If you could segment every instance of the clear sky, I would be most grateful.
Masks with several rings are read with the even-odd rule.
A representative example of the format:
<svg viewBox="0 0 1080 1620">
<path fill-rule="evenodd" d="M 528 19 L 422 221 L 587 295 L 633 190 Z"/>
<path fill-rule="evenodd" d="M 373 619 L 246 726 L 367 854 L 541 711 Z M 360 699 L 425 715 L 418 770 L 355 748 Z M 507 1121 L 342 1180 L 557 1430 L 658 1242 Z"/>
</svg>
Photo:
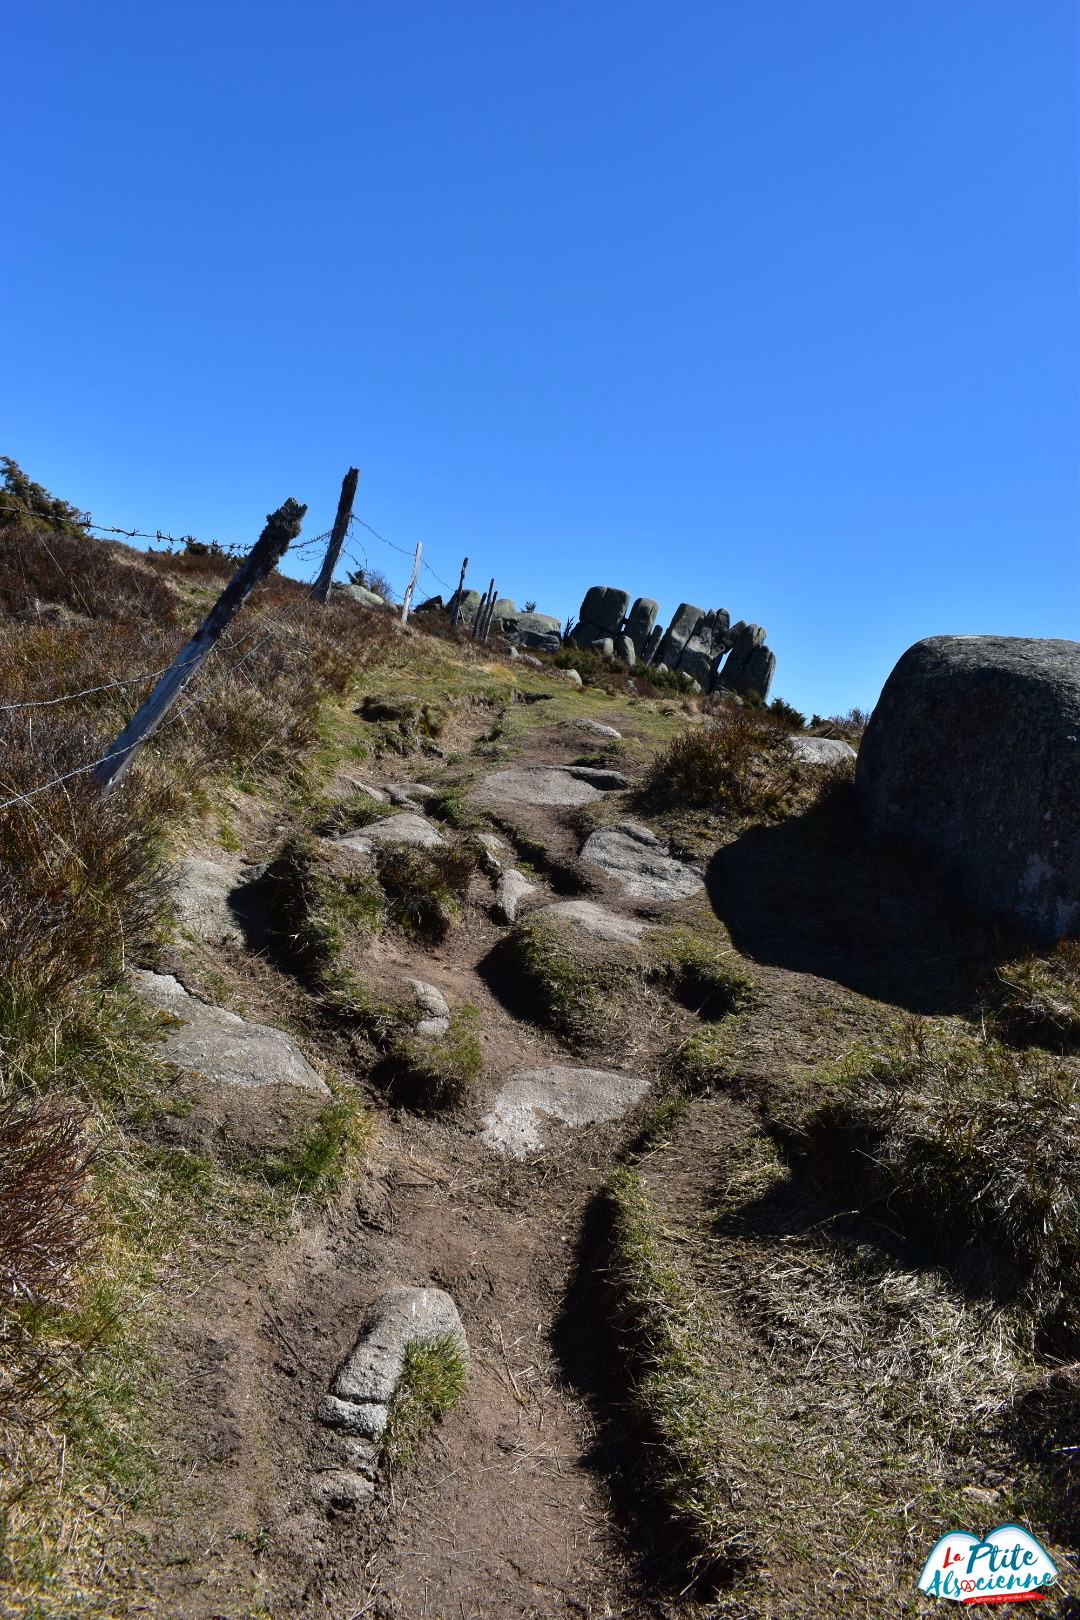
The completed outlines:
<svg viewBox="0 0 1080 1620">
<path fill-rule="evenodd" d="M 362 468 L 358 512 L 403 549 L 416 544 L 447 581 L 468 552 L 471 579 L 565 616 L 594 582 L 657 597 L 668 617 L 682 598 L 765 624 L 779 660 L 775 692 L 819 713 L 872 704 L 895 658 L 918 637 L 945 631 L 1080 637 L 1078 518 L 1077 8 L 1073 0 L 95 0 L 8 0 L 3 31 L 4 192 L 0 451 L 100 521 L 248 543 L 287 494 L 310 503 L 308 534 L 328 528 L 346 466 Z M 369 559 L 402 588 L 409 563 L 368 537 Z"/>
</svg>

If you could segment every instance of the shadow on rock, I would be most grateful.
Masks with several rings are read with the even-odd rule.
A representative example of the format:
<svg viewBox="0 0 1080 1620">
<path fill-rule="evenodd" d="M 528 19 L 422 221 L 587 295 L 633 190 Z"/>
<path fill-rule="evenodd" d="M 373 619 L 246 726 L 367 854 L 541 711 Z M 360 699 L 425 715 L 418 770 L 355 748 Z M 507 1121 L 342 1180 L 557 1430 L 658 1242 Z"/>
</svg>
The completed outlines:
<svg viewBox="0 0 1080 1620">
<path fill-rule="evenodd" d="M 710 900 L 737 948 L 758 961 L 835 980 L 864 995 L 926 1014 L 960 1013 L 972 1009 L 981 982 L 1000 961 L 1023 954 L 1029 944 L 1014 926 L 980 918 L 950 890 L 943 874 L 917 852 L 894 843 L 873 844 L 865 831 L 852 787 L 843 783 L 803 814 L 776 825 L 755 827 L 716 853 L 705 876 Z"/>
</svg>

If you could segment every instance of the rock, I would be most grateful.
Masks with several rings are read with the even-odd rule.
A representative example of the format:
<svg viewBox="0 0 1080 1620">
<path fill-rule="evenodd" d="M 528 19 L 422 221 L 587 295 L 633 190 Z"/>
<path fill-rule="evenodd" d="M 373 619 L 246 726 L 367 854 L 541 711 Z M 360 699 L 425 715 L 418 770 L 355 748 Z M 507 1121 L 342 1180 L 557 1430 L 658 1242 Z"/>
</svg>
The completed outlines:
<svg viewBox="0 0 1080 1620">
<path fill-rule="evenodd" d="M 441 991 L 436 986 L 413 978 L 409 983 L 413 991 L 416 1005 L 422 1016 L 415 1024 L 416 1033 L 424 1036 L 439 1037 L 446 1034 L 450 1026 L 450 1009 Z"/>
<path fill-rule="evenodd" d="M 631 781 L 621 773 L 581 767 L 560 767 L 539 765 L 518 767 L 490 774 L 483 780 L 482 791 L 488 799 L 535 805 L 569 805 L 596 802 L 606 792 L 628 787 Z"/>
<path fill-rule="evenodd" d="M 614 640 L 610 637 L 602 637 L 593 643 L 593 650 L 602 656 L 608 658 L 613 658 L 615 655 L 615 647 Z"/>
<path fill-rule="evenodd" d="M 704 616 L 684 646 L 678 665 L 678 671 L 697 681 L 703 691 L 711 690 L 718 665 L 730 645 L 729 615 L 726 609 L 720 608 Z"/>
<path fill-rule="evenodd" d="M 481 864 L 489 876 L 497 876 L 508 863 L 511 858 L 509 848 L 504 840 L 491 833 L 481 832 L 476 835 L 477 841 L 482 847 Z"/>
<path fill-rule="evenodd" d="M 685 645 L 690 639 L 698 625 L 705 617 L 704 610 L 691 604 L 681 603 L 660 644 L 656 657 L 656 662 L 666 664 L 669 669 L 676 669 Z"/>
<path fill-rule="evenodd" d="M 493 606 L 492 615 L 493 621 L 514 617 L 517 613 L 516 604 L 510 598 L 497 598 Z"/>
<path fill-rule="evenodd" d="M 474 619 L 480 604 L 481 596 L 479 592 L 474 590 L 468 590 L 461 594 L 460 601 L 460 619 L 464 622 L 470 622 Z M 455 590 L 448 603 L 448 611 L 452 611 L 458 600 L 458 594 Z"/>
<path fill-rule="evenodd" d="M 359 1339 L 339 1369 L 317 1412 L 318 1420 L 327 1426 L 376 1441 L 382 1439 L 388 1419 L 388 1410 L 402 1373 L 405 1351 L 411 1343 L 430 1343 L 447 1336 L 453 1338 L 466 1358 L 469 1350 L 457 1308 L 451 1296 L 438 1288 L 400 1287 L 392 1288 L 377 1298 L 366 1315 Z"/>
<path fill-rule="evenodd" d="M 377 801 L 386 802 L 387 796 L 382 789 L 354 777 L 343 777 L 342 779 L 350 791 L 362 794 Z"/>
<path fill-rule="evenodd" d="M 417 613 L 424 612 L 445 611 L 445 603 L 441 594 L 440 594 L 423 601 L 412 610 Z"/>
<path fill-rule="evenodd" d="M 238 920 L 229 903 L 229 895 L 237 886 L 237 877 L 226 868 L 211 860 L 199 857 L 186 857 L 177 864 L 171 885 L 177 924 L 182 932 L 198 940 L 215 943 L 241 943 L 243 936 Z"/>
<path fill-rule="evenodd" d="M 436 790 L 426 784 L 414 783 L 391 783 L 386 786 L 385 792 L 391 803 L 407 809 L 418 809 L 424 803 L 435 796 Z"/>
<path fill-rule="evenodd" d="M 613 636 L 620 632 L 630 601 L 629 593 L 614 587 L 594 586 L 588 590 L 582 602 L 579 618 L 583 622 L 597 626 L 606 634 Z"/>
<path fill-rule="evenodd" d="M 384 608 L 388 606 L 386 599 L 362 586 L 348 583 L 337 583 L 332 586 L 332 595 L 347 598 L 362 606 L 370 608 Z"/>
<path fill-rule="evenodd" d="M 764 644 L 753 650 L 743 666 L 735 683 L 735 688 L 742 697 L 755 696 L 763 702 L 767 699 L 775 670 L 776 661 L 774 653 Z"/>
<path fill-rule="evenodd" d="M 539 908 L 529 915 L 564 919 L 582 934 L 605 941 L 623 943 L 634 943 L 641 937 L 646 925 L 634 919 L 611 912 L 593 902 L 578 899 L 558 902 Z"/>
<path fill-rule="evenodd" d="M 531 634 L 544 636 L 554 634 L 561 636 L 562 623 L 558 618 L 548 615 L 535 612 L 517 614 L 505 621 L 510 628 L 510 633 L 519 636 Z"/>
<path fill-rule="evenodd" d="M 508 925 L 515 921 L 521 901 L 536 891 L 533 885 L 529 884 L 523 874 L 516 870 L 507 870 L 500 877 L 496 888 L 495 911 L 498 919 Z"/>
<path fill-rule="evenodd" d="M 136 991 L 147 1003 L 179 1021 L 168 1026 L 163 1045 L 163 1055 L 181 1068 L 205 1075 L 213 1080 L 254 1087 L 284 1084 L 328 1095 L 327 1087 L 304 1057 L 296 1042 L 285 1032 L 263 1024 L 246 1021 L 230 1011 L 204 1003 L 189 994 L 174 977 L 136 969 L 130 974 Z"/>
<path fill-rule="evenodd" d="M 617 1119 L 626 1113 L 648 1090 L 648 1081 L 636 1076 L 584 1068 L 553 1065 L 511 1074 L 495 1097 L 491 1111 L 482 1121 L 481 1138 L 496 1151 L 521 1160 L 545 1146 L 539 1116 L 547 1116 L 573 1128 Z"/>
<path fill-rule="evenodd" d="M 612 640 L 610 634 L 602 627 L 586 621 L 579 620 L 570 633 L 568 640 L 570 644 L 578 647 L 583 650 L 595 648 L 602 642 Z"/>
<path fill-rule="evenodd" d="M 415 811 L 404 811 L 397 814 L 379 819 L 356 831 L 334 840 L 352 849 L 370 854 L 378 847 L 401 844 L 424 848 L 445 847 L 446 839 L 423 815 Z"/>
<path fill-rule="evenodd" d="M 677 900 L 698 892 L 704 887 L 701 875 L 687 864 L 669 855 L 660 840 L 647 829 L 631 822 L 619 822 L 591 833 L 581 852 L 581 859 L 604 870 L 624 883 L 629 893 L 639 897 L 657 900 Z"/>
<path fill-rule="evenodd" d="M 576 669 L 570 668 L 565 671 L 566 678 L 573 684 L 579 686 L 583 685 L 582 677 Z"/>
<path fill-rule="evenodd" d="M 664 631 L 662 626 L 656 624 L 650 633 L 640 653 L 640 662 L 646 665 L 652 664 L 664 638 Z"/>
<path fill-rule="evenodd" d="M 313 1474 L 311 1478 L 311 1498 L 319 1505 L 347 1510 L 353 1509 L 374 1496 L 375 1486 L 371 1480 L 358 1473 L 338 1468 L 327 1468 Z"/>
<path fill-rule="evenodd" d="M 633 641 L 629 635 L 623 634 L 614 639 L 614 655 L 621 661 L 632 667 L 636 662 L 636 650 Z"/>
<path fill-rule="evenodd" d="M 410 694 L 400 693 L 396 694 L 377 695 L 373 694 L 363 697 L 358 711 L 364 719 L 372 721 L 398 721 L 415 719 L 420 712 L 421 704 L 420 699 Z"/>
<path fill-rule="evenodd" d="M 967 898 L 987 914 L 1013 916 L 1044 941 L 1080 932 L 1080 645 L 1077 641 L 978 635 L 943 635 L 920 641 L 904 653 L 886 682 L 859 749 L 855 781 L 869 829 L 874 836 L 896 835 L 921 847 L 949 873 Z"/>
<path fill-rule="evenodd" d="M 571 723 L 579 729 L 612 739 L 621 739 L 622 734 L 615 727 L 589 719 L 582 719 Z"/>
<path fill-rule="evenodd" d="M 847 759 L 856 759 L 856 751 L 844 740 L 811 736 L 794 735 L 790 740 L 792 749 L 797 759 L 807 763 L 818 765 L 832 765 Z"/>
<path fill-rule="evenodd" d="M 766 632 L 762 627 L 741 621 L 731 629 L 731 648 L 723 665 L 717 672 L 717 684 L 740 692 L 744 691 L 741 678 L 752 653 L 765 642 Z"/>
<path fill-rule="evenodd" d="M 625 624 L 625 632 L 631 639 L 638 657 L 642 657 L 649 638 L 653 630 L 659 609 L 658 603 L 652 599 L 639 597 L 631 608 Z"/>
<path fill-rule="evenodd" d="M 536 651 L 552 653 L 560 650 L 562 646 L 562 636 L 560 631 L 542 633 L 523 630 L 518 633 L 516 639 L 518 644 Z"/>
</svg>

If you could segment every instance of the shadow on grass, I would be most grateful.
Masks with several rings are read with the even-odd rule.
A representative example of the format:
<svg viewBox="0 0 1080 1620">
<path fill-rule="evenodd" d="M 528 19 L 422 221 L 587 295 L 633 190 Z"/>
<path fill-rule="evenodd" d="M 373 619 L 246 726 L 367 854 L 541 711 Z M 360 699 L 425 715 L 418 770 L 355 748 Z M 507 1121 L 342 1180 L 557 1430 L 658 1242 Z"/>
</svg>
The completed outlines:
<svg viewBox="0 0 1080 1620">
<path fill-rule="evenodd" d="M 872 844 L 863 825 L 852 785 L 840 784 L 806 812 L 776 825 L 754 827 L 715 854 L 705 877 L 711 902 L 739 950 L 761 962 L 832 979 L 862 994 L 924 1014 L 969 1013 L 977 1000 L 979 986 L 998 963 L 1024 954 L 1030 943 L 1015 926 L 981 918 L 950 890 L 944 875 L 919 853 L 894 843 Z"/>
</svg>

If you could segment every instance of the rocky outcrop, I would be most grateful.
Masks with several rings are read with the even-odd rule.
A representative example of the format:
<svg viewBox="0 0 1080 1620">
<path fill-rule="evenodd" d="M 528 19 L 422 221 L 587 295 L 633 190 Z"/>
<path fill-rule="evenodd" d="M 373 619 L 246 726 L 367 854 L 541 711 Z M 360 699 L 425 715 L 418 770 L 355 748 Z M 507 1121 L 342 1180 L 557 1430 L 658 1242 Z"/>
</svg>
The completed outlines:
<svg viewBox="0 0 1080 1620">
<path fill-rule="evenodd" d="M 767 698 L 775 668 L 775 656 L 766 645 L 764 628 L 741 621 L 732 628 L 726 608 L 706 610 L 692 603 L 681 603 L 666 630 L 656 623 L 658 604 L 651 598 L 638 598 L 627 614 L 628 593 L 613 587 L 594 586 L 585 594 L 578 621 L 567 638 L 572 644 L 618 658 L 631 667 L 639 663 L 686 676 L 701 692 L 727 691 L 743 698 Z"/>
<path fill-rule="evenodd" d="M 247 1021 L 229 1010 L 204 1003 L 185 990 L 175 977 L 146 970 L 132 970 L 130 977 L 136 991 L 149 1005 L 168 1015 L 163 1037 L 162 1056 L 184 1070 L 204 1075 L 209 1079 L 249 1087 L 287 1085 L 329 1096 L 327 1085 L 306 1060 L 296 1042 L 284 1031 L 259 1023 Z"/>
<path fill-rule="evenodd" d="M 860 745 L 856 771 L 857 788 L 869 829 L 873 835 L 897 835 L 923 848 L 947 870 L 965 895 L 987 914 L 1013 916 L 1043 940 L 1080 933 L 1080 642 L 1063 640 L 951 635 L 927 638 L 908 649 L 889 676 Z"/>
</svg>

